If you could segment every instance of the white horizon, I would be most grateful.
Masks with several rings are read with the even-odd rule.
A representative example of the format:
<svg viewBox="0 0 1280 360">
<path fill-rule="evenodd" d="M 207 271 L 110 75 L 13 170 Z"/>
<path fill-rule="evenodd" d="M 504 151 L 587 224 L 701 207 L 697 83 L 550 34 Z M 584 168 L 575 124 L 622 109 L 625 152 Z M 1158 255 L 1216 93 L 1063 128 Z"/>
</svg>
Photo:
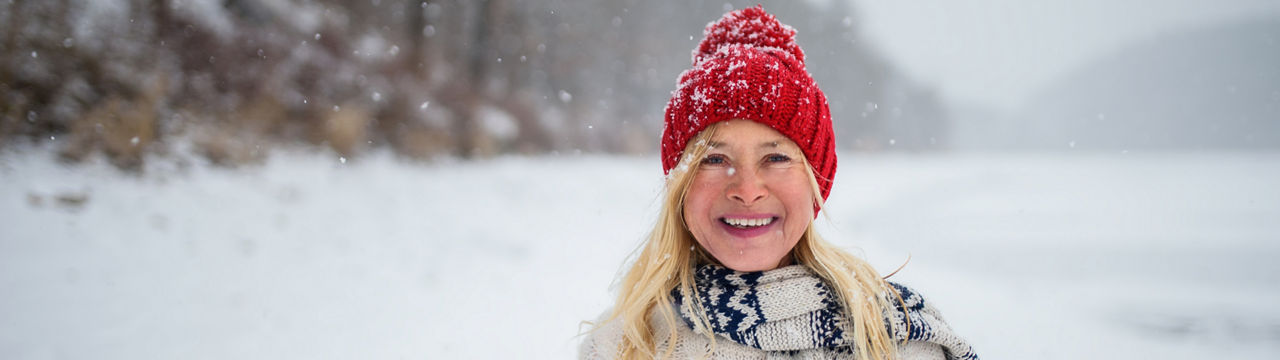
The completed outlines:
<svg viewBox="0 0 1280 360">
<path fill-rule="evenodd" d="M 937 90 L 946 103 L 982 106 L 1000 111 L 1016 111 L 1036 94 L 1076 68 L 1131 44 L 1168 33 L 1222 24 L 1270 15 L 1280 17 L 1280 2 L 1261 0 L 1234 0 L 1219 2 L 1187 0 L 1160 1 L 1144 0 L 1061 0 L 1028 2 L 1007 0 L 989 0 L 958 2 L 940 1 L 888 1 L 850 0 L 854 6 L 862 38 L 912 80 Z"/>
</svg>

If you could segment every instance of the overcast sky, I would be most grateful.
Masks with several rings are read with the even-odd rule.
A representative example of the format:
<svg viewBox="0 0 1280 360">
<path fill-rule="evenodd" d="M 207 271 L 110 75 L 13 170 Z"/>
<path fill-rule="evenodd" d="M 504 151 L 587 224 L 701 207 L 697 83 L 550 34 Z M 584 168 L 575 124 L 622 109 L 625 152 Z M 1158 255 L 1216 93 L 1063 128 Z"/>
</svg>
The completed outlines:
<svg viewBox="0 0 1280 360">
<path fill-rule="evenodd" d="M 946 99 L 1012 110 L 1037 91 L 1070 70 L 1132 42 L 1156 36 L 1162 33 L 1244 19 L 1265 14 L 1280 16 L 1280 0 L 991 0 L 849 0 L 854 2 L 865 37 L 888 58 L 915 80 L 939 89 Z"/>
</svg>

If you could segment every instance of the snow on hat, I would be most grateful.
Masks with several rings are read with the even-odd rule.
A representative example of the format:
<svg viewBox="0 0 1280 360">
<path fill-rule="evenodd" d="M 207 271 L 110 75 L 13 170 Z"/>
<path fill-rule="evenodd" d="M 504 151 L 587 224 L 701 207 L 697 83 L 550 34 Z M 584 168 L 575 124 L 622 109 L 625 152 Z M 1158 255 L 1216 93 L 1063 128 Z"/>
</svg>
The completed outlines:
<svg viewBox="0 0 1280 360">
<path fill-rule="evenodd" d="M 680 75 L 678 84 L 665 108 L 665 125 L 661 145 L 661 155 L 664 172 L 668 174 L 677 164 L 688 141 L 713 123 L 735 119 L 748 119 L 768 126 L 797 143 L 814 170 L 823 200 L 828 197 L 836 168 L 836 158 L 832 126 L 826 98 L 804 66 L 804 51 L 794 42 L 795 30 L 777 20 L 758 6 L 727 13 L 719 20 L 711 23 L 704 29 L 704 38 L 693 53 L 693 67 Z"/>
</svg>

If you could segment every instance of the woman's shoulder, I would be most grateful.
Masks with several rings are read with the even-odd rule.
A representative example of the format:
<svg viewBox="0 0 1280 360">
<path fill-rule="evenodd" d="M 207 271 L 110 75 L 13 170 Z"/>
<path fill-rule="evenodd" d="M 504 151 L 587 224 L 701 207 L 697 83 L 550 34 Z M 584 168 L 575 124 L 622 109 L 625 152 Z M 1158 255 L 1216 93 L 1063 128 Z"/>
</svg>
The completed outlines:
<svg viewBox="0 0 1280 360">
<path fill-rule="evenodd" d="M 937 344 L 948 355 L 946 359 L 979 359 L 967 342 L 953 331 L 940 312 L 917 290 L 902 284 L 894 282 L 887 282 L 895 294 L 890 294 L 890 301 L 893 305 L 893 309 L 886 312 L 885 316 L 895 339 L 911 342 L 918 342 L 916 349 L 928 349 L 924 344 Z"/>
<path fill-rule="evenodd" d="M 579 347 L 579 359 L 612 359 L 616 357 L 623 334 L 623 329 L 620 321 L 613 319 L 609 319 L 612 310 L 606 310 L 594 322 L 589 324 L 591 328 L 584 334 L 584 338 Z"/>
<path fill-rule="evenodd" d="M 670 323 L 664 319 L 658 310 L 651 310 L 648 316 L 648 320 L 656 339 L 656 349 L 667 349 L 670 343 L 672 352 L 666 357 L 675 359 L 696 358 L 709 349 L 710 343 L 707 337 L 697 334 L 682 322 Z M 619 357 L 624 335 L 624 321 L 618 318 L 610 319 L 611 312 L 607 311 L 598 318 L 579 346 L 579 359 L 614 359 Z M 750 353 L 745 347 L 731 342 L 719 344 L 721 351 L 726 351 L 730 353 L 746 351 Z M 664 336 L 673 330 L 674 337 Z M 733 355 L 728 358 L 738 358 Z"/>
<path fill-rule="evenodd" d="M 901 313 L 916 312 L 924 312 L 937 313 L 937 310 L 933 308 L 931 303 L 927 303 L 922 294 L 915 289 L 900 283 L 891 281 L 885 281 L 891 289 L 890 299 L 893 304 L 896 311 Z"/>
</svg>

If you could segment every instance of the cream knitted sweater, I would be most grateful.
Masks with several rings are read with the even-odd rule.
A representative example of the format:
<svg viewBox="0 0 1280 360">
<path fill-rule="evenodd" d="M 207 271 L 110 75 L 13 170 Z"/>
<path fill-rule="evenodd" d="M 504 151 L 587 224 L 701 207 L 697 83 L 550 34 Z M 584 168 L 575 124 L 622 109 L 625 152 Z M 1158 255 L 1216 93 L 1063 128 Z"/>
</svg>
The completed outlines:
<svg viewBox="0 0 1280 360">
<path fill-rule="evenodd" d="M 665 337 L 672 325 L 665 322 L 654 312 L 649 319 L 659 337 L 658 353 L 665 352 L 669 344 L 675 344 L 671 359 L 856 359 L 846 346 L 850 341 L 842 330 L 843 319 L 839 317 L 824 283 L 803 265 L 794 265 L 764 272 L 742 273 L 711 265 L 705 265 L 696 270 L 699 295 L 716 337 L 713 345 L 701 326 L 693 326 L 693 307 L 688 305 L 681 294 L 672 292 L 677 301 L 670 306 L 686 321 L 677 322 L 675 339 Z M 884 315 L 893 336 L 901 344 L 897 350 L 900 359 L 979 359 L 964 340 L 954 335 L 939 313 L 916 293 L 905 287 L 890 283 L 902 296 L 904 302 Z M 580 346 L 579 355 L 581 359 L 611 359 L 616 357 L 622 337 L 622 325 L 617 321 L 602 323 L 590 333 Z"/>
</svg>

